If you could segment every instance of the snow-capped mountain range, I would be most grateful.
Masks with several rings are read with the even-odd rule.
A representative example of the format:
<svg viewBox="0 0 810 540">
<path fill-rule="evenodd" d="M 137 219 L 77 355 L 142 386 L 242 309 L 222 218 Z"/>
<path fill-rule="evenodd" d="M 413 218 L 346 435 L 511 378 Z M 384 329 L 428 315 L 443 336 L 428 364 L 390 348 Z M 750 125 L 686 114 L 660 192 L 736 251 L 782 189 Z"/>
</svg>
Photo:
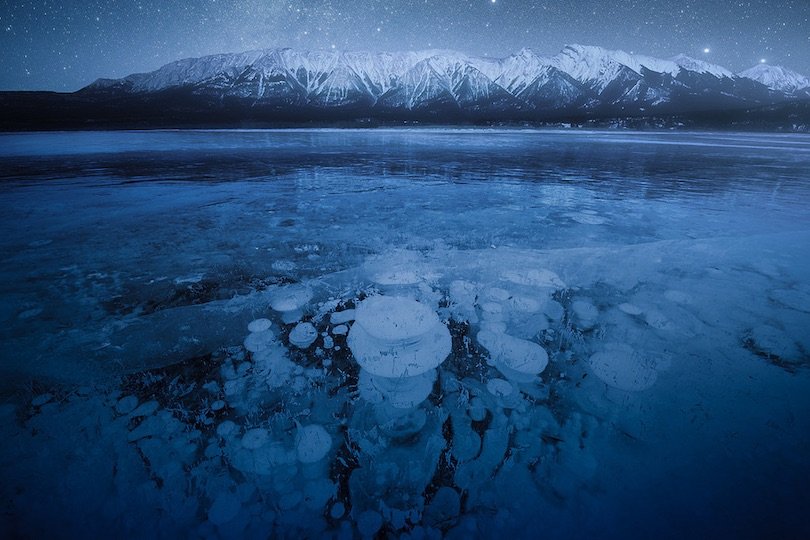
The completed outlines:
<svg viewBox="0 0 810 540">
<path fill-rule="evenodd" d="M 76 94 L 86 103 L 113 103 L 107 107 L 131 107 L 133 103 L 165 104 L 169 111 L 226 111 L 230 118 L 288 119 L 351 118 L 430 118 L 434 119 L 475 118 L 498 120 L 606 117 L 730 110 L 770 105 L 810 98 L 810 80 L 785 68 L 763 64 L 737 74 L 722 67 L 683 55 L 662 59 L 592 46 L 568 45 L 553 57 L 540 56 L 528 48 L 502 59 L 469 56 L 455 51 L 433 50 L 394 53 L 296 51 L 292 49 L 271 49 L 186 59 L 170 63 L 153 72 L 130 75 L 121 79 L 100 79 Z"/>
</svg>

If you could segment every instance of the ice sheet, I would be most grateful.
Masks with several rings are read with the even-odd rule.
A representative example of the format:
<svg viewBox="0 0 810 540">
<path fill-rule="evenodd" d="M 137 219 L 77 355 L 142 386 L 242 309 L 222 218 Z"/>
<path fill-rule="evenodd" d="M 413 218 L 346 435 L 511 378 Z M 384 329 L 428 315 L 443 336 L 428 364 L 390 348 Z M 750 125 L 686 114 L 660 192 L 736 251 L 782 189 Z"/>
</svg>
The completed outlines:
<svg viewBox="0 0 810 540">
<path fill-rule="evenodd" d="M 807 530 L 806 450 L 810 445 L 810 213 L 810 141 L 787 135 L 432 130 L 106 133 L 2 135 L 0 196 L 0 332 L 3 344 L 0 467 L 3 535 L 102 535 L 112 527 L 123 535 L 333 537 L 373 535 L 424 537 L 579 537 L 794 536 Z M 386 359 L 408 358 L 419 374 L 390 365 L 374 374 L 361 370 L 368 354 L 364 331 Z M 414 356 L 433 331 L 439 338 L 428 362 Z M 380 314 L 363 306 L 406 306 Z"/>
</svg>

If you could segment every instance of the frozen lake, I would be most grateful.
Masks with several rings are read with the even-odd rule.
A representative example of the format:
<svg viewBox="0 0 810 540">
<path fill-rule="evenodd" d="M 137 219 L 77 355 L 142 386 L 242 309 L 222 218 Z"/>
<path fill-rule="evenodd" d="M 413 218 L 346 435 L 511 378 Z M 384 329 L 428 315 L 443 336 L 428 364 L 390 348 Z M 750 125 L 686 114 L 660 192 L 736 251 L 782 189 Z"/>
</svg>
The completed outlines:
<svg viewBox="0 0 810 540">
<path fill-rule="evenodd" d="M 500 130 L 400 129 L 394 130 L 187 131 L 0 134 L 0 470 L 0 535 L 95 536 L 114 529 L 127 536 L 416 538 L 523 537 L 800 537 L 810 535 L 810 230 L 810 138 L 801 135 Z"/>
</svg>

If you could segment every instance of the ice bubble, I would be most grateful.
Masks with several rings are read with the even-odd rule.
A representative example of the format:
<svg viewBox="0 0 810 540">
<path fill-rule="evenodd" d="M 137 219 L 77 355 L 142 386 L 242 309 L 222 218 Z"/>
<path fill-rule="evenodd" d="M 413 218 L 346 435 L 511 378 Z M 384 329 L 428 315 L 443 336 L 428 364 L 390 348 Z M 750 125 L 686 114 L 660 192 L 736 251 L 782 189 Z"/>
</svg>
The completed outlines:
<svg viewBox="0 0 810 540">
<path fill-rule="evenodd" d="M 233 421 L 227 420 L 219 424 L 216 431 L 220 437 L 225 438 L 232 434 L 237 428 L 236 424 Z"/>
<path fill-rule="evenodd" d="M 354 320 L 356 313 L 354 309 L 348 309 L 338 312 L 333 312 L 330 317 L 330 322 L 337 325 L 346 323 Z"/>
<path fill-rule="evenodd" d="M 455 280 L 450 283 L 449 289 L 449 293 L 453 301 L 463 303 L 474 303 L 476 296 L 476 286 L 472 282 L 461 280 Z"/>
<path fill-rule="evenodd" d="M 532 298 L 519 296 L 515 296 L 510 299 L 510 307 L 516 311 L 524 313 L 536 313 L 540 311 L 542 306 L 540 302 Z"/>
<path fill-rule="evenodd" d="M 148 417 L 130 432 L 127 436 L 127 440 L 130 442 L 134 442 L 144 438 L 153 438 L 166 437 L 168 433 L 167 427 L 162 418 L 155 416 Z"/>
<path fill-rule="evenodd" d="M 436 276 L 430 267 L 425 264 L 421 255 L 417 253 L 403 250 L 396 250 L 367 260 L 364 266 L 367 274 L 373 282 L 386 288 L 403 288 L 413 286 L 421 282 L 428 281 Z"/>
<path fill-rule="evenodd" d="M 336 493 L 336 485 L 327 478 L 318 478 L 307 482 L 304 488 L 304 499 L 306 504 L 309 508 L 321 510 L 325 507 L 328 502 Z"/>
<path fill-rule="evenodd" d="M 204 456 L 209 459 L 217 457 L 222 456 L 222 450 L 217 442 L 213 442 L 206 447 L 204 451 Z"/>
<path fill-rule="evenodd" d="M 478 342 L 488 351 L 495 366 L 506 376 L 519 382 L 528 382 L 532 380 L 544 370 L 548 363 L 548 356 L 545 350 L 536 343 L 489 330 L 481 330 L 477 335 Z"/>
<path fill-rule="evenodd" d="M 139 417 L 143 417 L 152 415 L 159 407 L 159 403 L 155 400 L 151 400 L 143 403 L 130 413 L 130 416 L 134 418 Z"/>
<path fill-rule="evenodd" d="M 643 310 L 637 306 L 633 304 L 627 303 L 621 303 L 618 307 L 621 311 L 629 315 L 636 316 L 643 314 Z"/>
<path fill-rule="evenodd" d="M 214 401 L 211 405 L 211 410 L 216 411 L 222 410 L 226 405 L 226 402 L 222 400 L 216 400 L 218 401 Z"/>
<path fill-rule="evenodd" d="M 502 288 L 495 287 L 491 287 L 483 291 L 482 295 L 485 299 L 497 302 L 501 302 L 505 301 L 509 299 L 511 295 L 508 291 Z"/>
<path fill-rule="evenodd" d="M 137 407 L 138 403 L 137 397 L 132 395 L 128 395 L 120 399 L 117 403 L 115 409 L 118 414 L 127 414 L 133 411 Z"/>
<path fill-rule="evenodd" d="M 208 520 L 215 525 L 222 525 L 228 523 L 236 517 L 241 508 L 241 503 L 235 496 L 227 492 L 223 492 L 218 495 L 214 501 L 208 512 Z"/>
<path fill-rule="evenodd" d="M 334 519 L 340 519 L 345 513 L 345 505 L 339 501 L 334 504 L 330 510 L 330 516 Z"/>
<path fill-rule="evenodd" d="M 513 393 L 513 388 L 511 384 L 507 381 L 503 379 L 496 378 L 488 381 L 487 385 L 487 389 L 489 393 L 497 397 L 504 397 L 508 396 Z"/>
<path fill-rule="evenodd" d="M 314 463 L 319 461 L 325 457 L 331 448 L 332 441 L 330 436 L 326 429 L 319 425 L 315 424 L 304 426 L 297 424 L 298 427 L 295 440 L 296 455 L 298 460 L 303 463 Z"/>
<path fill-rule="evenodd" d="M 273 292 L 270 297 L 270 305 L 275 311 L 284 312 L 293 311 L 301 308 L 312 299 L 312 294 L 311 290 L 305 287 L 297 286 L 290 286 L 286 287 L 282 287 Z"/>
<path fill-rule="evenodd" d="M 503 308 L 500 303 L 494 302 L 486 302 L 481 304 L 481 308 L 485 317 L 490 317 L 494 318 L 502 314 Z"/>
<path fill-rule="evenodd" d="M 591 328 L 594 326 L 599 313 L 598 309 L 593 304 L 586 300 L 575 300 L 571 306 L 572 310 L 576 316 L 581 327 L 586 328 Z"/>
<path fill-rule="evenodd" d="M 477 288 L 473 283 L 461 280 L 455 280 L 450 283 L 448 292 L 451 303 L 451 309 L 458 320 L 466 320 L 473 323 L 479 321 L 474 306 L 477 299 Z"/>
<path fill-rule="evenodd" d="M 393 408 L 404 409 L 414 407 L 426 399 L 431 392 L 437 377 L 436 369 L 431 370 L 415 376 L 390 378 L 375 376 L 361 368 L 358 381 L 358 389 L 362 397 L 367 401 L 374 403 L 388 402 Z"/>
<path fill-rule="evenodd" d="M 279 465 L 291 466 L 291 458 L 288 452 L 281 443 L 276 442 L 264 445 L 255 449 L 250 449 L 243 447 L 228 447 L 228 456 L 230 463 L 235 469 L 246 473 L 262 475 L 264 476 L 273 474 Z"/>
<path fill-rule="evenodd" d="M 247 431 L 241 441 L 243 447 L 251 450 L 259 448 L 268 442 L 269 438 L 269 432 L 263 428 L 255 428 Z"/>
<path fill-rule="evenodd" d="M 558 302 L 554 300 L 549 300 L 543 307 L 543 313 L 552 320 L 557 321 L 561 320 L 563 318 L 565 311 L 562 305 Z"/>
<path fill-rule="evenodd" d="M 486 408 L 483 401 L 480 397 L 475 397 L 470 400 L 468 412 L 469 415 L 472 420 L 479 422 L 484 420 L 486 416 Z"/>
<path fill-rule="evenodd" d="M 560 289 L 566 287 L 565 283 L 561 280 L 557 274 L 547 269 L 532 269 L 524 272 L 516 271 L 509 271 L 505 272 L 500 276 L 505 280 L 516 284 L 542 288 L 553 288 Z"/>
<path fill-rule="evenodd" d="M 481 449 L 481 437 L 472 428 L 470 421 L 457 415 L 452 415 L 452 443 L 451 450 L 456 459 L 462 462 L 474 459 L 479 453 Z"/>
<path fill-rule="evenodd" d="M 420 407 L 416 407 L 407 409 L 397 409 L 385 404 L 373 406 L 373 416 L 380 434 L 391 440 L 398 439 L 396 440 L 403 441 L 412 437 L 423 430 L 427 422 L 428 418 L 424 408 Z"/>
<path fill-rule="evenodd" d="M 253 321 L 248 324 L 248 332 L 261 332 L 267 330 L 272 326 L 272 322 L 268 319 L 264 318 L 260 318 Z"/>
<path fill-rule="evenodd" d="M 271 330 L 267 329 L 266 330 L 255 332 L 251 332 L 244 341 L 244 347 L 249 351 L 253 353 L 257 353 L 267 349 L 274 343 L 275 337 L 274 333 Z"/>
<path fill-rule="evenodd" d="M 356 311 L 356 320 L 349 333 L 348 344 L 358 364 L 371 374 L 382 377 L 401 377 L 415 376 L 435 368 L 443 362 L 451 351 L 451 337 L 448 329 L 439 319 L 435 312 L 426 305 L 409 298 L 399 297 L 373 296 L 361 302 Z"/>
<path fill-rule="evenodd" d="M 302 349 L 306 349 L 314 342 L 318 335 L 316 328 L 310 322 L 304 322 L 296 325 L 290 333 L 289 336 L 290 343 Z"/>
<path fill-rule="evenodd" d="M 334 345 L 334 341 L 332 337 L 327 335 L 323 339 L 323 347 L 326 349 L 331 349 Z"/>
<path fill-rule="evenodd" d="M 312 298 L 312 292 L 308 287 L 294 285 L 279 288 L 271 293 L 270 298 L 270 304 L 273 310 L 282 313 L 282 320 L 286 323 L 290 323 L 299 320 L 302 315 L 302 310 Z"/>
<path fill-rule="evenodd" d="M 332 333 L 335 335 L 346 335 L 348 332 L 348 327 L 345 325 L 341 324 L 341 325 L 336 326 L 332 329 Z"/>
<path fill-rule="evenodd" d="M 356 324 L 364 327 L 372 337 L 388 341 L 396 341 L 423 335 L 434 327 L 439 321 L 435 313 L 426 305 L 408 298 L 399 297 L 373 296 L 360 303 L 356 315 Z"/>
<path fill-rule="evenodd" d="M 487 320 L 481 323 L 481 329 L 485 329 L 497 333 L 505 333 L 507 329 L 507 325 L 503 321 L 497 320 Z"/>
<path fill-rule="evenodd" d="M 638 352 L 624 344 L 606 344 L 603 350 L 595 353 L 590 357 L 589 362 L 592 371 L 601 381 L 614 388 L 626 391 L 641 391 L 650 388 L 655 382 L 657 378 L 657 373 L 654 362 L 641 356 Z"/>
<path fill-rule="evenodd" d="M 382 528 L 383 521 L 382 517 L 377 511 L 368 510 L 363 512 L 357 517 L 356 522 L 359 531 L 363 537 L 372 537 Z"/>
</svg>

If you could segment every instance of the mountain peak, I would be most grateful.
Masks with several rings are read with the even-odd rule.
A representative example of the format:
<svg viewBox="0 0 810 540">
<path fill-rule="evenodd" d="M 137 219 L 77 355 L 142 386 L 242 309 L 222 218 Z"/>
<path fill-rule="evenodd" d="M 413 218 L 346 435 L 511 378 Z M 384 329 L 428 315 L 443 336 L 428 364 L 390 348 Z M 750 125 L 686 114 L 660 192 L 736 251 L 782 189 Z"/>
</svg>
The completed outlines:
<svg viewBox="0 0 810 540">
<path fill-rule="evenodd" d="M 643 76 L 645 70 L 657 73 L 675 76 L 682 68 L 674 62 L 630 53 L 620 50 L 611 50 L 600 47 L 576 44 L 569 44 L 564 47 L 561 52 L 552 59 L 554 66 L 566 73 L 576 80 L 601 92 L 625 70 L 630 70 L 638 76 Z"/>
<path fill-rule="evenodd" d="M 687 70 L 699 73 L 705 73 L 710 74 L 719 78 L 727 77 L 728 78 L 734 78 L 734 73 L 721 66 L 717 65 L 682 54 L 678 54 L 670 59 L 681 67 Z"/>
<path fill-rule="evenodd" d="M 522 48 L 516 53 L 511 56 L 515 57 L 532 58 L 537 58 L 538 56 L 534 51 L 534 50 L 530 48 L 526 47 Z"/>
<path fill-rule="evenodd" d="M 780 92 L 791 93 L 810 87 L 810 79 L 796 72 L 781 66 L 766 64 L 762 63 L 740 73 L 740 76 L 754 80 L 772 89 Z"/>
</svg>

